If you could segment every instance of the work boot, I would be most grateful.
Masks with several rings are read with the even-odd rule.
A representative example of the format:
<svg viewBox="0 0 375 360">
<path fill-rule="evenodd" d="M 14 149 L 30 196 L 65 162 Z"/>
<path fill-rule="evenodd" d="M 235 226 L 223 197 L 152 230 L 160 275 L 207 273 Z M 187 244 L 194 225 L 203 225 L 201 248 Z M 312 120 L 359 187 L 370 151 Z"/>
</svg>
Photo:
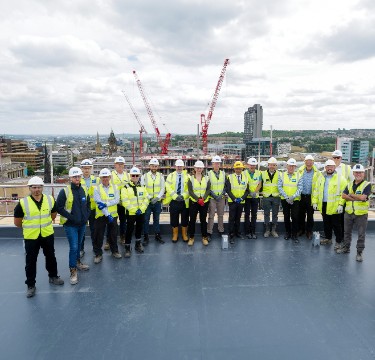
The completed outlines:
<svg viewBox="0 0 375 360">
<path fill-rule="evenodd" d="M 253 238 L 252 235 L 251 231 L 249 234 L 248 232 L 245 236 L 246 238 L 251 239 Z"/>
<path fill-rule="evenodd" d="M 148 246 L 149 242 L 149 236 L 148 234 L 144 234 L 143 246 Z"/>
<path fill-rule="evenodd" d="M 137 241 L 136 239 L 135 246 L 135 251 L 138 253 L 143 253 L 144 251 L 144 249 L 141 243 L 141 241 L 139 238 Z"/>
<path fill-rule="evenodd" d="M 229 234 L 229 240 L 230 244 L 234 244 L 235 243 L 234 234 L 232 233 L 233 234 Z"/>
<path fill-rule="evenodd" d="M 125 234 L 120 234 L 120 243 L 121 245 L 125 245 Z"/>
<path fill-rule="evenodd" d="M 156 233 L 155 236 L 155 240 L 161 244 L 162 244 L 166 243 L 163 241 L 160 233 Z"/>
<path fill-rule="evenodd" d="M 129 245 L 125 245 L 125 250 L 124 257 L 126 258 L 130 258 L 131 256 L 131 246 Z"/>
<path fill-rule="evenodd" d="M 103 248 L 105 251 L 111 250 L 110 249 L 110 245 L 108 241 L 109 240 L 107 240 L 104 245 Z"/>
<path fill-rule="evenodd" d="M 210 242 L 212 237 L 212 235 L 213 234 L 209 233 L 207 235 L 208 242 Z"/>
<path fill-rule="evenodd" d="M 267 238 L 270 236 L 270 224 L 265 224 L 265 228 L 264 237 Z"/>
<path fill-rule="evenodd" d="M 70 268 L 70 284 L 73 285 L 77 284 L 78 283 L 78 279 L 77 268 Z"/>
<path fill-rule="evenodd" d="M 178 227 L 173 227 L 172 230 L 172 242 L 176 243 L 178 240 Z"/>
<path fill-rule="evenodd" d="M 284 238 L 285 240 L 289 240 L 291 238 L 291 234 L 287 232 L 286 234 L 285 232 Z"/>
<path fill-rule="evenodd" d="M 207 246 L 209 244 L 208 237 L 207 236 L 203 236 L 202 238 L 202 242 L 204 246 Z"/>
<path fill-rule="evenodd" d="M 122 256 L 119 252 L 116 252 L 112 253 L 112 256 L 117 259 L 121 259 L 122 257 Z"/>
<path fill-rule="evenodd" d="M 276 231 L 276 224 L 272 224 L 271 232 L 271 236 L 275 238 L 278 238 L 279 236 L 277 232 Z"/>
<path fill-rule="evenodd" d="M 34 296 L 36 291 L 36 287 L 34 286 L 28 286 L 26 296 L 28 297 L 26 298 L 30 298 Z"/>
<path fill-rule="evenodd" d="M 363 261 L 362 251 L 357 251 L 356 260 L 356 261 L 361 262 Z"/>
<path fill-rule="evenodd" d="M 292 239 L 294 242 L 295 243 L 299 243 L 299 240 L 297 235 L 295 233 L 293 236 L 292 234 Z"/>
<path fill-rule="evenodd" d="M 99 264 L 102 260 L 102 255 L 96 255 L 94 258 L 94 262 L 95 264 Z"/>
<path fill-rule="evenodd" d="M 339 248 L 335 249 L 335 250 L 337 254 L 350 253 L 350 248 L 344 245 L 340 246 Z"/>
<path fill-rule="evenodd" d="M 185 242 L 189 240 L 188 238 L 187 231 L 188 228 L 186 227 L 182 227 L 181 230 L 183 242 L 184 240 Z"/>
<path fill-rule="evenodd" d="M 312 240 L 313 235 L 312 231 L 307 231 L 306 234 L 306 236 L 308 240 Z"/>
<path fill-rule="evenodd" d="M 191 235 L 188 241 L 188 246 L 193 246 L 194 242 L 194 237 L 192 236 Z"/>
<path fill-rule="evenodd" d="M 334 249 L 335 250 L 337 250 L 342 247 L 342 244 L 337 242 L 335 242 Z"/>
<path fill-rule="evenodd" d="M 64 280 L 63 280 L 58 276 L 54 277 L 49 277 L 49 283 L 55 285 L 62 285 L 64 284 Z"/>
<path fill-rule="evenodd" d="M 320 244 L 323 245 L 331 245 L 332 243 L 332 239 L 324 238 L 320 240 Z"/>
<path fill-rule="evenodd" d="M 81 263 L 81 262 L 79 259 L 77 262 L 77 269 L 81 271 L 88 271 L 89 269 L 89 265 Z"/>
</svg>

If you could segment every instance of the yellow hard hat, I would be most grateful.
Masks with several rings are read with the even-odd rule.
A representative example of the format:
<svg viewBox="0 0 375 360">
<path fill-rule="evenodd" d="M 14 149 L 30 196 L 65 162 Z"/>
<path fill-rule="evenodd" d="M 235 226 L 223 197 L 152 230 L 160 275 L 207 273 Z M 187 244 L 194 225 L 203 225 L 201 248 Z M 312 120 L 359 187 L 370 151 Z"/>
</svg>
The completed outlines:
<svg viewBox="0 0 375 360">
<path fill-rule="evenodd" d="M 238 168 L 242 168 L 243 170 L 244 166 L 243 163 L 240 161 L 236 161 L 233 166 L 234 169 Z"/>
</svg>

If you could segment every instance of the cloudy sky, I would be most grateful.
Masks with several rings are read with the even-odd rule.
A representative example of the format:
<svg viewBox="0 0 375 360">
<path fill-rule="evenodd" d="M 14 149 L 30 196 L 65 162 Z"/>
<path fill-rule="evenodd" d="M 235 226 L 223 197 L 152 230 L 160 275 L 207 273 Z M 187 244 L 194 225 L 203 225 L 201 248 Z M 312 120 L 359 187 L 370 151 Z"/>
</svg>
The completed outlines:
<svg viewBox="0 0 375 360">
<path fill-rule="evenodd" d="M 113 129 L 115 133 L 137 133 L 138 125 L 121 91 L 125 91 L 149 133 L 153 130 L 132 73 L 136 70 L 149 99 L 161 132 L 192 134 L 196 132 L 201 113 L 206 113 L 226 57 L 230 62 L 208 133 L 228 131 L 243 131 L 243 112 L 256 103 L 262 104 L 264 112 L 263 129 L 311 129 L 374 128 L 375 120 L 375 1 L 371 0 L 138 0 L 52 0 L 13 0 L 0 2 L 0 134 L 104 134 Z"/>
</svg>

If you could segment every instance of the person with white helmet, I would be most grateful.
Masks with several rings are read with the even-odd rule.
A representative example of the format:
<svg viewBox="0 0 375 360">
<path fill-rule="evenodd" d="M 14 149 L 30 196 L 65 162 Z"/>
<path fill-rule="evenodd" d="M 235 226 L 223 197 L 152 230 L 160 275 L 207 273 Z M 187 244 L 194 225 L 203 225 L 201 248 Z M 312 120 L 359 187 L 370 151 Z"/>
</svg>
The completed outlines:
<svg viewBox="0 0 375 360">
<path fill-rule="evenodd" d="M 175 243 L 178 241 L 178 230 L 180 223 L 180 216 L 181 218 L 181 229 L 183 241 L 188 242 L 188 237 L 187 230 L 189 218 L 189 211 L 188 207 L 189 201 L 189 196 L 187 184 L 189 177 L 188 173 L 184 168 L 184 161 L 178 158 L 175 163 L 176 170 L 168 175 L 165 183 L 166 189 L 166 195 L 163 201 L 163 205 L 169 205 L 170 213 L 170 222 L 172 229 L 172 242 Z"/>
<path fill-rule="evenodd" d="M 54 240 L 54 230 L 52 224 L 56 217 L 57 213 L 56 205 L 53 196 L 43 194 L 44 181 L 39 177 L 35 176 L 28 181 L 30 195 L 21 199 L 14 209 L 14 225 L 23 229 L 26 267 L 25 265 L 27 291 L 26 296 L 29 298 L 34 296 L 36 291 L 35 283 L 36 283 L 37 260 L 40 248 L 42 248 L 45 259 L 45 265 L 49 278 L 49 283 L 56 285 L 63 285 L 64 281 L 58 276 L 57 263 L 55 255 Z"/>
<path fill-rule="evenodd" d="M 57 210 L 60 215 L 60 223 L 63 227 L 69 242 L 69 258 L 70 282 L 73 286 L 78 283 L 78 278 L 77 269 L 83 271 L 89 270 L 89 266 L 81 262 L 80 257 L 80 252 L 86 228 L 86 224 L 90 215 L 90 198 L 86 189 L 81 184 L 82 169 L 73 166 L 69 171 L 69 179 L 70 183 L 64 188 L 60 190 L 56 202 L 57 206 Z"/>
<path fill-rule="evenodd" d="M 222 162 L 220 156 L 216 155 L 211 160 L 213 169 L 208 171 L 207 175 L 210 182 L 210 197 L 208 211 L 208 222 L 207 226 L 208 240 L 210 241 L 213 232 L 215 213 L 217 213 L 218 221 L 218 231 L 220 236 L 224 234 L 224 222 L 225 196 L 226 192 L 225 185 L 226 175 L 224 170 L 219 170 Z"/>
<path fill-rule="evenodd" d="M 256 230 L 256 226 L 259 196 L 259 191 L 261 187 L 261 172 L 257 169 L 258 161 L 252 157 L 247 161 L 248 168 L 245 172 L 248 179 L 249 189 L 249 194 L 245 200 L 245 204 L 244 208 L 245 216 L 244 220 L 245 224 L 245 236 L 250 239 L 257 239 Z M 251 215 L 251 222 L 250 219 L 250 213 Z"/>
<path fill-rule="evenodd" d="M 93 248 L 94 252 L 94 263 L 99 264 L 103 258 L 103 251 L 102 249 L 105 231 L 107 227 L 107 237 L 112 256 L 116 259 L 123 258 L 119 252 L 117 242 L 117 232 L 118 204 L 120 200 L 120 195 L 117 186 L 111 180 L 111 172 L 109 169 L 105 168 L 100 171 L 99 175 L 100 181 L 94 189 L 94 199 L 96 204 L 96 208 L 94 236 L 94 244 Z"/>
<path fill-rule="evenodd" d="M 347 181 L 342 177 L 339 176 L 335 171 L 335 162 L 330 159 L 325 162 L 325 170 L 318 179 L 313 190 L 312 203 L 314 210 L 318 210 L 322 213 L 324 232 L 324 237 L 319 241 L 323 245 L 328 245 L 332 244 L 332 233 L 334 232 L 336 239 L 335 250 L 340 248 L 343 237 L 341 222 L 341 215 L 343 211 L 343 206 L 340 205 L 341 195 L 347 185 Z"/>
<path fill-rule="evenodd" d="M 281 201 L 283 210 L 285 230 L 285 234 L 284 239 L 287 240 L 291 238 L 295 243 L 299 243 L 298 236 L 298 222 L 300 195 L 302 191 L 302 178 L 296 168 L 297 163 L 295 159 L 291 158 L 287 162 L 287 171 L 279 174 L 278 183 L 278 190 L 281 197 Z"/>
<path fill-rule="evenodd" d="M 270 157 L 267 162 L 268 166 L 268 170 L 262 171 L 262 191 L 263 197 L 262 204 L 263 204 L 265 228 L 264 237 L 267 238 L 271 235 L 276 238 L 279 236 L 276 230 L 277 228 L 278 215 L 280 204 L 280 197 L 277 185 L 278 185 L 279 172 L 277 169 L 277 161 L 275 157 Z M 270 222 L 270 217 L 271 211 L 272 209 L 272 222 Z"/>
<path fill-rule="evenodd" d="M 336 150 L 332 152 L 332 159 L 335 163 L 335 169 L 336 173 L 340 176 L 343 176 L 346 181 L 349 182 L 354 180 L 353 172 L 349 164 L 344 164 L 342 161 L 342 153 L 340 150 L 336 149 Z"/>
<path fill-rule="evenodd" d="M 341 203 L 342 205 L 346 204 L 344 219 L 344 240 L 342 246 L 335 251 L 338 253 L 349 253 L 351 245 L 353 228 L 356 226 L 358 230 L 358 237 L 356 246 L 357 250 L 356 260 L 359 262 L 363 261 L 363 256 L 362 254 L 365 247 L 365 237 L 368 220 L 369 198 L 371 194 L 371 184 L 365 180 L 365 168 L 360 164 L 355 164 L 352 169 L 355 180 L 349 183 L 344 190 L 342 196 L 343 201 Z"/>
<path fill-rule="evenodd" d="M 165 188 L 165 182 L 164 177 L 162 173 L 158 171 L 159 167 L 159 162 L 156 158 L 152 158 L 149 163 L 150 171 L 145 174 L 141 178 L 141 183 L 147 190 L 149 197 L 149 204 L 144 215 L 144 238 L 143 245 L 147 246 L 149 242 L 149 226 L 151 214 L 153 215 L 153 225 L 155 236 L 155 240 L 160 243 L 164 245 L 164 241 L 162 239 L 160 231 L 160 216 L 162 209 L 162 197 L 164 196 Z"/>
<path fill-rule="evenodd" d="M 125 237 L 125 257 L 128 258 L 131 256 L 131 241 L 133 232 L 135 226 L 135 250 L 139 253 L 143 253 L 144 249 L 141 242 L 141 237 L 144 224 L 144 215 L 149 203 L 149 195 L 145 186 L 141 185 L 140 180 L 141 173 L 138 167 L 133 166 L 129 172 L 130 180 L 121 190 L 121 200 L 122 204 L 127 211 L 127 225 Z"/>
<path fill-rule="evenodd" d="M 188 188 L 190 200 L 189 201 L 189 223 L 188 230 L 189 236 L 188 245 L 193 247 L 194 241 L 195 230 L 197 214 L 199 213 L 200 223 L 201 228 L 202 242 L 204 246 L 208 246 L 207 223 L 207 219 L 208 205 L 210 190 L 210 181 L 203 173 L 204 167 L 204 163 L 199 160 L 194 163 L 194 174 L 189 177 L 188 184 Z"/>
</svg>

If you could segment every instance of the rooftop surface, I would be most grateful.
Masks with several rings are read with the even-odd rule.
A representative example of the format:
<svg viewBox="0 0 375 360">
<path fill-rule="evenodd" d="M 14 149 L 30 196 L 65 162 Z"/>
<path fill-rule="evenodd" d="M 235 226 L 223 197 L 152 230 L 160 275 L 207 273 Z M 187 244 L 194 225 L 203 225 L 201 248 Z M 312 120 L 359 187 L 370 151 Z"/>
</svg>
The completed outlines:
<svg viewBox="0 0 375 360">
<path fill-rule="evenodd" d="M 24 251 L 21 237 L 3 236 L 0 228 L 0 267 L 2 274 L 0 301 L 1 334 L 0 339 L 1 357 L 5 359 L 212 359 L 351 359 L 375 359 L 375 230 L 368 231 L 363 264 L 355 261 L 355 243 L 350 254 L 335 255 L 332 246 L 313 247 L 307 239 L 301 237 L 299 245 L 280 239 L 239 240 L 229 250 L 222 250 L 220 239 L 215 237 L 208 246 L 204 248 L 198 237 L 192 249 L 182 242 L 159 245 L 152 240 L 143 255 L 133 253 L 132 258 L 116 260 L 106 253 L 101 264 L 95 265 L 88 241 L 84 261 L 91 266 L 90 271 L 79 274 L 79 282 L 76 286 L 69 285 L 68 244 L 64 237 L 56 237 L 55 245 L 59 274 L 65 281 L 65 286 L 59 287 L 49 285 L 42 252 L 39 254 L 36 297 L 29 299 L 25 297 Z"/>
</svg>

